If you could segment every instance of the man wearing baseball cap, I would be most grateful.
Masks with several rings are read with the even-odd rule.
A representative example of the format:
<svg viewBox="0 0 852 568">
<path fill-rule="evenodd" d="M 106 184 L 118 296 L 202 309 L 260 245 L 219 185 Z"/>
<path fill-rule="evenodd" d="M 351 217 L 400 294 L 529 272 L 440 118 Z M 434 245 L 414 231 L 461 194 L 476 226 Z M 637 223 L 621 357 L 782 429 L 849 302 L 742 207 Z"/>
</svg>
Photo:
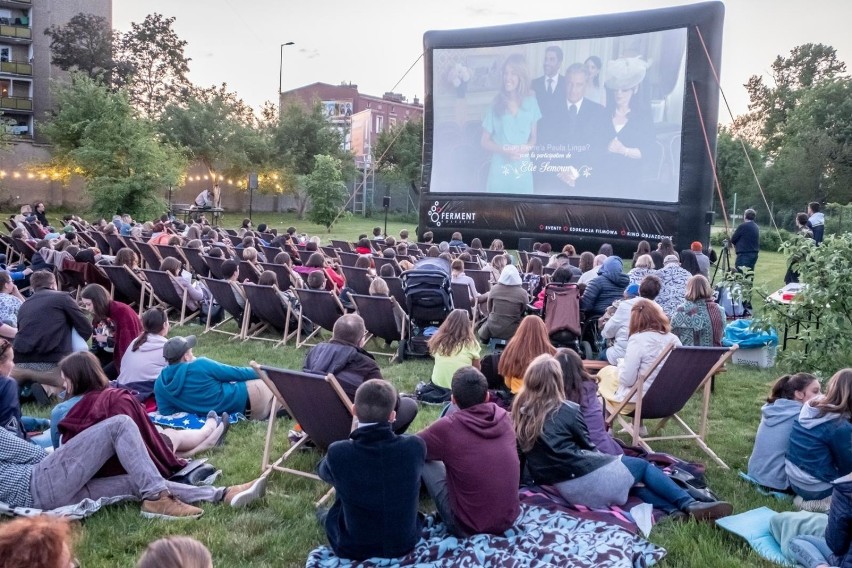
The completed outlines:
<svg viewBox="0 0 852 568">
<path fill-rule="evenodd" d="M 205 415 L 211 410 L 219 414 L 226 412 L 230 414 L 245 413 L 255 420 L 264 420 L 269 416 L 274 395 L 250 367 L 237 367 L 223 364 L 203 357 L 197 359 L 192 352 L 197 343 L 196 337 L 191 335 L 185 337 L 177 336 L 168 340 L 163 348 L 163 356 L 169 364 L 161 372 L 155 384 L 154 392 L 160 414 L 167 415 L 183 412 Z"/>
</svg>

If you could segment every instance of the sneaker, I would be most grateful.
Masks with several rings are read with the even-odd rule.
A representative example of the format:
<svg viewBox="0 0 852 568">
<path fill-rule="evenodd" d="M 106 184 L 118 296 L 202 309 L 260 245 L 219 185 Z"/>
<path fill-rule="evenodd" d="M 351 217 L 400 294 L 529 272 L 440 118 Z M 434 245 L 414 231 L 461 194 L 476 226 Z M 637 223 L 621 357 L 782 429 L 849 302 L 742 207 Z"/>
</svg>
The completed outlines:
<svg viewBox="0 0 852 568">
<path fill-rule="evenodd" d="M 632 436 L 633 432 L 632 424 L 626 427 L 619 430 L 617 434 L 627 434 Z M 639 429 L 639 437 L 648 437 L 648 430 L 643 424 Z"/>
<path fill-rule="evenodd" d="M 267 476 L 263 476 L 255 480 L 241 485 L 233 486 L 227 488 L 224 496 L 223 501 L 232 507 L 237 508 L 244 507 L 261 498 L 265 495 L 267 480 Z"/>
<path fill-rule="evenodd" d="M 169 520 L 184 519 L 196 519 L 202 516 L 204 510 L 182 502 L 171 494 L 163 491 L 156 500 L 144 500 L 141 507 L 141 515 L 146 518 L 152 518 Z"/>
<path fill-rule="evenodd" d="M 818 500 L 805 500 L 800 496 L 796 496 L 793 502 L 795 507 L 800 510 L 814 512 L 828 513 L 831 505 L 831 496 Z"/>
<path fill-rule="evenodd" d="M 685 512 L 691 517 L 696 520 L 713 520 L 731 515 L 734 509 L 731 504 L 723 501 L 707 502 L 695 501 L 686 508 Z"/>
</svg>

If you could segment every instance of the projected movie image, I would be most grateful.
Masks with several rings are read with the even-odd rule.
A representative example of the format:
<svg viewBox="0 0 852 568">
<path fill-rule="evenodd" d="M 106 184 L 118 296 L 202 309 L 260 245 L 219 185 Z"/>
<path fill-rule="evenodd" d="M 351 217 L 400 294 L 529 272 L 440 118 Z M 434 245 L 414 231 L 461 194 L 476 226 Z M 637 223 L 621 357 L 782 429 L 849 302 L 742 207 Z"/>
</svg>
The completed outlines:
<svg viewBox="0 0 852 568">
<path fill-rule="evenodd" d="M 432 83 L 434 122 L 434 148 L 429 192 L 435 193 L 550 196 L 674 203 L 678 201 L 687 37 L 685 28 L 605 38 L 528 43 L 494 47 L 434 49 Z"/>
</svg>

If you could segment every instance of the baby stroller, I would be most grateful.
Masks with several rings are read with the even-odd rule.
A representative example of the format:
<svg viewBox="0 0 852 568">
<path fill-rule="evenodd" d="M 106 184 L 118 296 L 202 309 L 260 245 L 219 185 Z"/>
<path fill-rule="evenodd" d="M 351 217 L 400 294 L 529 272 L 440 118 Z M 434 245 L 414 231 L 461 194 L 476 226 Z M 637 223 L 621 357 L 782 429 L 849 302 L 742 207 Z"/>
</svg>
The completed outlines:
<svg viewBox="0 0 852 568">
<path fill-rule="evenodd" d="M 550 283 L 545 287 L 544 302 L 542 308 L 543 319 L 547 328 L 550 339 L 555 347 L 564 347 L 569 348 L 581 354 L 579 341 L 581 336 L 581 331 L 579 303 L 579 290 L 577 284 L 561 283 Z"/>
<path fill-rule="evenodd" d="M 401 277 L 408 316 L 408 330 L 405 336 L 407 340 L 400 342 L 396 358 L 401 361 L 406 357 L 427 357 L 429 353 L 427 343 L 429 338 L 426 334 L 426 329 L 439 327 L 453 309 L 450 264 L 444 259 L 429 257 L 418 261 L 413 268 L 402 273 Z"/>
</svg>

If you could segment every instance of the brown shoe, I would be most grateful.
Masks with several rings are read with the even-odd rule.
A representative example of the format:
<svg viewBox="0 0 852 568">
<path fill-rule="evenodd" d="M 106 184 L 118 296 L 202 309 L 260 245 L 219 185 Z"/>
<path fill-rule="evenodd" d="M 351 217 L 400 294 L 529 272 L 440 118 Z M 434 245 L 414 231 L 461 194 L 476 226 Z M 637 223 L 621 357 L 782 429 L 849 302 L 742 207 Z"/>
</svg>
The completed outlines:
<svg viewBox="0 0 852 568">
<path fill-rule="evenodd" d="M 253 481 L 241 485 L 233 486 L 227 488 L 223 499 L 224 502 L 232 507 L 237 508 L 244 507 L 261 498 L 265 495 L 267 481 L 267 477 L 263 476 Z"/>
<path fill-rule="evenodd" d="M 698 521 L 713 520 L 731 515 L 733 508 L 731 504 L 723 501 L 709 502 L 702 502 L 696 501 L 686 507 L 685 511 L 689 516 Z"/>
<path fill-rule="evenodd" d="M 202 516 L 204 510 L 182 502 L 169 493 L 165 491 L 161 493 L 157 499 L 143 501 L 141 508 L 141 515 L 146 518 L 153 518 L 170 520 L 181 519 L 196 519 Z"/>
</svg>

